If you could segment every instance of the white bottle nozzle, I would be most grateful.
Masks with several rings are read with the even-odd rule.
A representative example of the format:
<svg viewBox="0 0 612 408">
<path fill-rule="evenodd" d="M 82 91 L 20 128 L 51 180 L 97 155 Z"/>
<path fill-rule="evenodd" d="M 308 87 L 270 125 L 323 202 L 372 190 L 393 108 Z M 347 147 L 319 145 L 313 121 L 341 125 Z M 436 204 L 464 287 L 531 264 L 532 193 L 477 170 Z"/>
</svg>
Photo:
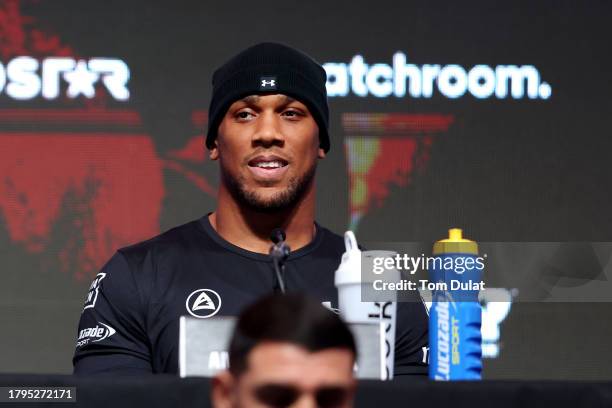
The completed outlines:
<svg viewBox="0 0 612 408">
<path fill-rule="evenodd" d="M 346 253 L 347 252 L 355 250 L 359 251 L 359 249 L 355 235 L 351 230 L 345 232 L 344 237 Z"/>
<path fill-rule="evenodd" d="M 361 253 L 355 235 L 352 231 L 346 231 L 344 235 L 345 251 L 341 258 L 341 262 L 336 272 L 335 277 L 336 285 L 351 282 L 360 282 L 361 278 Z"/>
</svg>

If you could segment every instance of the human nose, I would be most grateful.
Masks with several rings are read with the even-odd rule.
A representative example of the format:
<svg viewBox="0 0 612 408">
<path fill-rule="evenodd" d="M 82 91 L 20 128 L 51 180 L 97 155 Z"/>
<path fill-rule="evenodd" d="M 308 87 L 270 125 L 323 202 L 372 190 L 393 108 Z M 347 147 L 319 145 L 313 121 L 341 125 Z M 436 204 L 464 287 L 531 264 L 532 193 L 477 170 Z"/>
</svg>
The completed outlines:
<svg viewBox="0 0 612 408">
<path fill-rule="evenodd" d="M 275 145 L 282 147 L 284 144 L 284 138 L 279 128 L 279 120 L 275 114 L 270 112 L 262 112 L 257 123 L 257 127 L 252 139 L 252 144 L 256 146 L 260 145 L 266 147 Z"/>
<path fill-rule="evenodd" d="M 290 407 L 292 408 L 317 408 L 317 402 L 315 396 L 311 394 L 307 393 L 301 395 L 299 399 Z"/>
</svg>

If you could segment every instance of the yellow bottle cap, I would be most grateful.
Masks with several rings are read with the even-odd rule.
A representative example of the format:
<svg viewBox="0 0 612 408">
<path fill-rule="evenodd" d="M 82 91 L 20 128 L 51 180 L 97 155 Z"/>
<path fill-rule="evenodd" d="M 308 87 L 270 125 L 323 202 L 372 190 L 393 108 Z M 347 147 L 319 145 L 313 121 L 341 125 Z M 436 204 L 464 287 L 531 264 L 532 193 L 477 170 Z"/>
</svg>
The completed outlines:
<svg viewBox="0 0 612 408">
<path fill-rule="evenodd" d="M 436 255 L 447 253 L 461 253 L 478 255 L 478 245 L 476 242 L 463 238 L 461 229 L 457 228 L 451 228 L 449 231 L 449 238 L 440 240 L 434 243 L 433 250 L 433 254 Z"/>
</svg>

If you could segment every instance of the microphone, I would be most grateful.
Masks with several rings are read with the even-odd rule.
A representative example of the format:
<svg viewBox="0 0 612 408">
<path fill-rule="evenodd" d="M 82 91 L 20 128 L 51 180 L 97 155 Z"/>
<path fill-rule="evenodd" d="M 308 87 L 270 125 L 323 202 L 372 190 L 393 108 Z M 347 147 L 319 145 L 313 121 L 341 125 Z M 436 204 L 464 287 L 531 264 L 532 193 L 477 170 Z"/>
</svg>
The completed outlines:
<svg viewBox="0 0 612 408">
<path fill-rule="evenodd" d="M 272 230 L 270 239 L 274 244 L 278 244 L 280 241 L 284 241 L 286 239 L 286 235 L 284 231 L 280 228 L 276 228 Z"/>
<path fill-rule="evenodd" d="M 284 262 L 288 258 L 290 251 L 290 247 L 285 243 L 286 233 L 280 228 L 275 228 L 272 232 L 270 238 L 273 244 L 270 248 L 269 254 L 272 258 L 273 262 L 276 279 L 276 285 L 273 291 L 278 292 L 285 293 L 286 291 L 285 283 L 283 277 L 285 267 Z"/>
</svg>

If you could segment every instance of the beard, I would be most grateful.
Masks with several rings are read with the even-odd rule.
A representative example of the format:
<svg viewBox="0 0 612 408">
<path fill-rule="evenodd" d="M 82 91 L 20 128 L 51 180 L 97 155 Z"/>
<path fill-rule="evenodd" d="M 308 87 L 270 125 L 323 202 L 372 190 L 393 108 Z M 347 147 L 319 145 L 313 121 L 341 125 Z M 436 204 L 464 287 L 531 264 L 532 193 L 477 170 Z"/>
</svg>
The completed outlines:
<svg viewBox="0 0 612 408">
<path fill-rule="evenodd" d="M 244 177 L 239 176 L 235 178 L 225 169 L 221 162 L 221 171 L 222 181 L 226 186 L 231 195 L 239 204 L 257 212 L 264 213 L 274 213 L 290 209 L 296 206 L 302 199 L 313 181 L 317 164 L 315 160 L 312 165 L 304 174 L 290 178 L 286 189 L 275 194 L 270 197 L 265 197 L 255 189 L 247 189 Z"/>
</svg>

